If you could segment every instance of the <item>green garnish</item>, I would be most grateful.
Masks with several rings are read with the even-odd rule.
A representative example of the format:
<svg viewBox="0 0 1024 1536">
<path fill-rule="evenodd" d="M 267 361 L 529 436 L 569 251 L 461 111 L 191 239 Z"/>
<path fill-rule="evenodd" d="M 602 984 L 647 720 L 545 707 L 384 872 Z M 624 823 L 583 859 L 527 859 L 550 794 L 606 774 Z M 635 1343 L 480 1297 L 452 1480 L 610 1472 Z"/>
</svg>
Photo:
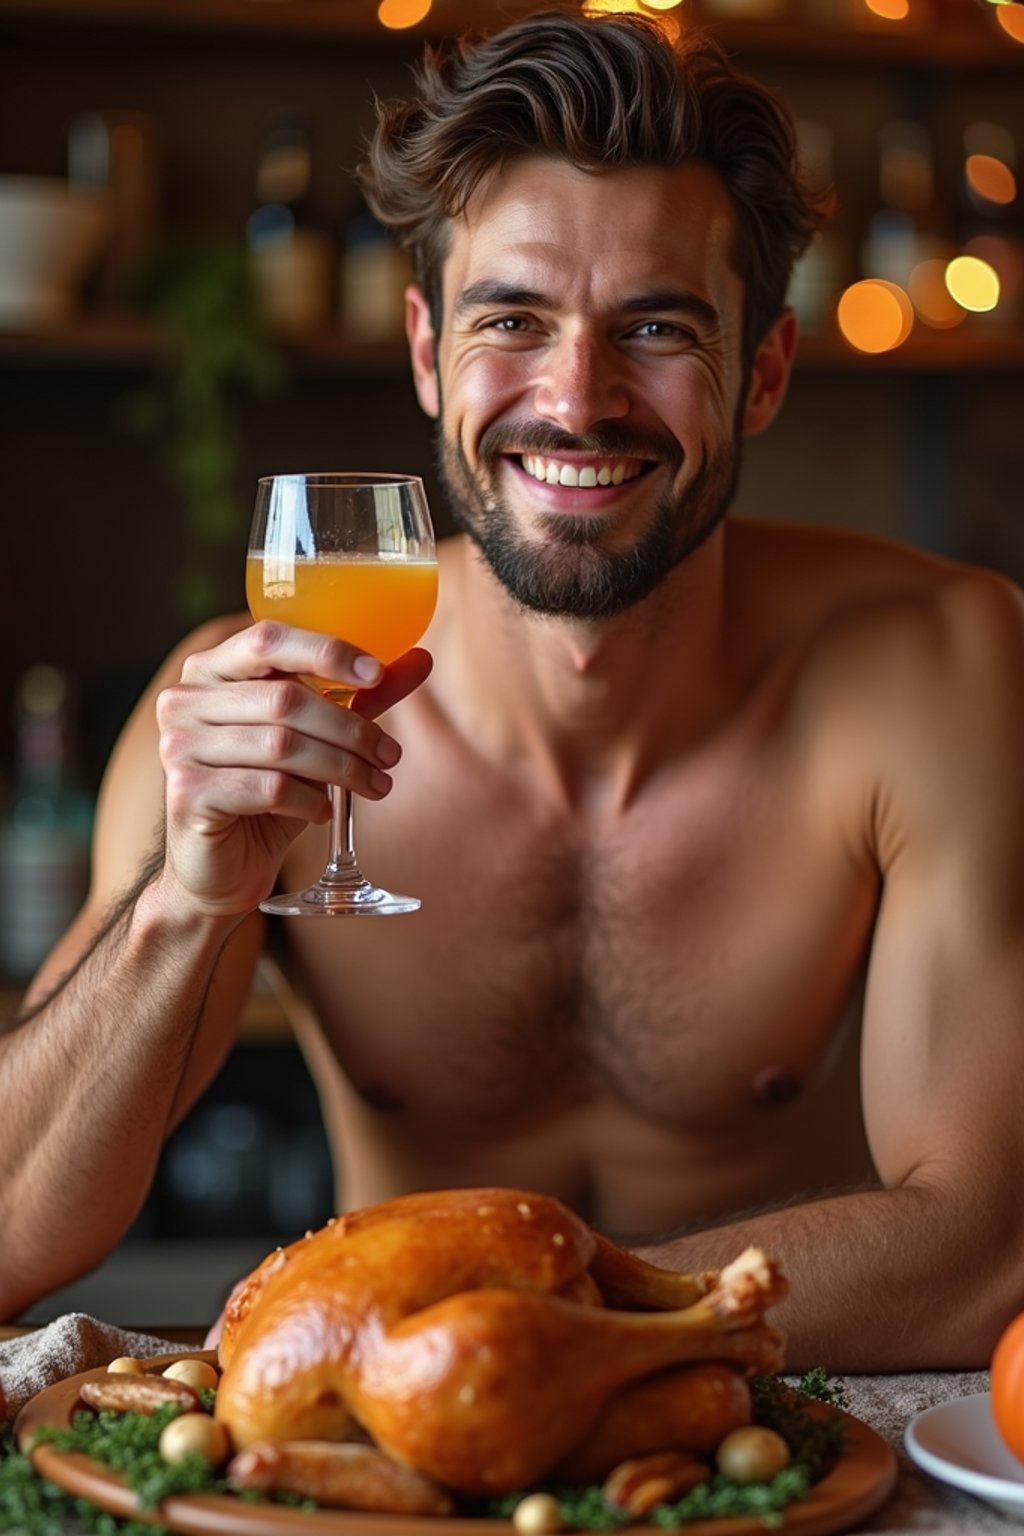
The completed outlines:
<svg viewBox="0 0 1024 1536">
<path fill-rule="evenodd" d="M 153 1509 L 170 1493 L 227 1492 L 228 1485 L 202 1456 L 192 1452 L 173 1465 L 159 1455 L 158 1443 L 162 1429 L 183 1410 L 176 1404 L 165 1404 L 150 1416 L 132 1413 L 80 1412 L 75 1415 L 70 1428 L 41 1428 L 36 1435 L 36 1443 L 52 1444 L 57 1451 L 75 1451 L 87 1455 L 120 1473 L 135 1492 L 141 1509 Z"/>
<path fill-rule="evenodd" d="M 229 1486 L 202 1457 L 192 1454 L 173 1466 L 162 1459 L 156 1449 L 161 1430 L 182 1411 L 177 1405 L 166 1405 L 151 1415 L 78 1412 L 69 1428 L 42 1427 L 35 1433 L 36 1444 L 46 1443 L 61 1451 L 78 1451 L 121 1473 L 136 1493 L 141 1509 L 153 1509 L 167 1494 L 189 1492 L 226 1492 Z M 89 1536 L 162 1536 L 163 1528 L 133 1520 L 120 1520 L 90 1502 L 72 1496 L 35 1473 L 28 1458 L 17 1452 L 11 1431 L 5 1428 L 0 1439 L 0 1530 L 23 1536 L 62 1536 L 73 1519 Z"/>
<path fill-rule="evenodd" d="M 806 1374 L 795 1388 L 778 1377 L 758 1377 L 752 1388 L 754 1422 L 778 1432 L 789 1446 L 792 1462 L 767 1483 L 739 1484 L 718 1472 L 674 1503 L 656 1506 L 645 1518 L 650 1525 L 665 1530 L 677 1530 L 696 1521 L 740 1516 L 757 1517 L 767 1529 L 783 1524 L 782 1510 L 807 1494 L 843 1449 L 843 1425 L 837 1415 L 808 1410 L 808 1403 L 821 1403 L 839 1409 L 846 1399 L 841 1383 L 831 1381 L 822 1367 Z M 567 1529 L 604 1531 L 617 1530 L 634 1523 L 633 1518 L 607 1504 L 598 1486 L 580 1489 L 547 1489 L 558 1499 L 561 1516 Z M 521 1492 L 487 1503 L 484 1514 L 510 1519 L 525 1493 Z"/>
<path fill-rule="evenodd" d="M 767 1528 L 782 1525 L 785 1506 L 805 1496 L 843 1449 L 843 1426 L 839 1416 L 808 1405 L 845 1406 L 843 1387 L 818 1367 L 792 1388 L 779 1377 L 761 1377 L 753 1383 L 754 1422 L 775 1429 L 787 1442 L 794 1460 L 768 1483 L 740 1485 L 718 1473 L 675 1503 L 655 1507 L 646 1520 L 661 1530 L 676 1530 L 698 1520 L 738 1516 L 756 1516 Z M 152 1509 L 171 1493 L 229 1493 L 230 1485 L 201 1457 L 194 1454 L 171 1466 L 158 1455 L 157 1445 L 162 1428 L 182 1410 L 169 1404 L 152 1414 L 77 1413 L 70 1429 L 40 1428 L 36 1438 L 62 1451 L 78 1451 L 123 1474 L 144 1509 Z M 64 1536 L 72 1521 L 88 1536 L 170 1536 L 163 1527 L 115 1517 L 84 1500 L 73 1497 L 35 1473 L 28 1459 L 17 1451 L 10 1427 L 0 1427 L 0 1531 L 16 1536 Z M 632 1523 L 631 1518 L 606 1503 L 599 1487 L 553 1489 L 567 1530 L 617 1531 Z M 510 1519 L 524 1492 L 486 1502 L 470 1512 L 497 1519 Z M 281 1496 L 276 1501 L 304 1509 L 315 1508 L 310 1502 Z M 240 1494 L 243 1501 L 262 1502 L 263 1494 Z"/>
</svg>

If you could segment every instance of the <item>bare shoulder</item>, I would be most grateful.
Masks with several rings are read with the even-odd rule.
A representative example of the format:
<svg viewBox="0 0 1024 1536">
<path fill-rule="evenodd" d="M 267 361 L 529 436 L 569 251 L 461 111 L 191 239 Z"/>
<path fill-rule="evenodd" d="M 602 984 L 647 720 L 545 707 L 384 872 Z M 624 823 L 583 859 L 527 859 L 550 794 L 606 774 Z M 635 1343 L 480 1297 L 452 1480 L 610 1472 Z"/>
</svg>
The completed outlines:
<svg viewBox="0 0 1024 1536">
<path fill-rule="evenodd" d="M 994 667 L 1019 663 L 1024 634 L 1024 593 L 1000 573 L 929 553 L 905 543 L 850 531 L 774 523 L 741 523 L 735 530 L 737 596 L 744 610 L 757 612 L 759 633 L 764 643 L 805 643 L 808 656 L 839 661 L 849 653 L 862 668 L 875 653 L 891 664 L 924 665 L 940 673 L 987 658 Z"/>
<path fill-rule="evenodd" d="M 834 804 L 838 787 L 861 842 L 884 869 L 916 849 L 932 852 L 962 836 L 990 846 L 995 826 L 1022 823 L 1014 810 L 1024 769 L 1024 727 L 1019 702 L 1024 670 L 1024 593 L 1000 573 L 934 556 L 900 544 L 843 533 L 767 528 L 752 537 L 747 554 L 758 559 L 762 582 L 777 586 L 774 600 L 788 615 L 779 648 L 790 658 L 790 728 L 809 749 L 825 799 Z"/>
</svg>

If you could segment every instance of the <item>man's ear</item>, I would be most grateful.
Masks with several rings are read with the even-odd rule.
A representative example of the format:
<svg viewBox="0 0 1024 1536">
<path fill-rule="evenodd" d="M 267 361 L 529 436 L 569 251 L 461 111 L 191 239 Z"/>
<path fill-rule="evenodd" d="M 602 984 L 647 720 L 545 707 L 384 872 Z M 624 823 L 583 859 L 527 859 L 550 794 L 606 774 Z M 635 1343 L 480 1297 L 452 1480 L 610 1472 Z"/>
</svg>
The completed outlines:
<svg viewBox="0 0 1024 1536">
<path fill-rule="evenodd" d="M 742 430 L 744 436 L 757 435 L 769 425 L 779 411 L 786 394 L 798 338 L 798 326 L 794 310 L 786 308 L 763 338 L 754 356 L 743 413 Z"/>
<path fill-rule="evenodd" d="M 440 411 L 438 382 L 436 368 L 436 339 L 426 299 L 418 285 L 410 285 L 405 291 L 405 309 L 406 329 L 416 393 L 422 409 L 429 416 L 436 419 Z"/>
</svg>

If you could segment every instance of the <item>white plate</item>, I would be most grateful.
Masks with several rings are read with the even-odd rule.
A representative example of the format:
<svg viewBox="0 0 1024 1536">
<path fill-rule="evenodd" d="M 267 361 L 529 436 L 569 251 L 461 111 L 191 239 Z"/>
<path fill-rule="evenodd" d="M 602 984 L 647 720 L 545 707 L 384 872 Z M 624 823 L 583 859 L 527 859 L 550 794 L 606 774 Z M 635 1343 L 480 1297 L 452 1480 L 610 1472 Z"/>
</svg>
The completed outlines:
<svg viewBox="0 0 1024 1536">
<path fill-rule="evenodd" d="M 903 1441 L 910 1458 L 923 1470 L 941 1481 L 968 1492 L 994 1506 L 1011 1519 L 1024 1522 L 1024 1466 L 1003 1443 L 992 1417 L 990 1393 L 979 1393 L 937 1405 L 918 1414 L 907 1427 Z"/>
</svg>

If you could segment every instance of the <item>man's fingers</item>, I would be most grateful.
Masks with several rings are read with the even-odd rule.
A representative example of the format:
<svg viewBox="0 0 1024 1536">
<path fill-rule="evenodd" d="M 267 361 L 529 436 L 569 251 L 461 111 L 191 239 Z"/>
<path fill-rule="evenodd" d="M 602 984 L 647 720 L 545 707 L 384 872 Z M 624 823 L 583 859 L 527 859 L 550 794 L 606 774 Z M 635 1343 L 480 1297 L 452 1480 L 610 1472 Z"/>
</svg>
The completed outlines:
<svg viewBox="0 0 1024 1536">
<path fill-rule="evenodd" d="M 235 681 L 268 677 L 277 674 L 307 675 L 328 678 L 354 688 L 374 686 L 384 671 L 379 661 L 346 642 L 272 621 L 262 620 L 237 632 L 212 650 L 197 653 L 187 658 L 183 666 L 182 681 L 190 684 Z"/>
</svg>

